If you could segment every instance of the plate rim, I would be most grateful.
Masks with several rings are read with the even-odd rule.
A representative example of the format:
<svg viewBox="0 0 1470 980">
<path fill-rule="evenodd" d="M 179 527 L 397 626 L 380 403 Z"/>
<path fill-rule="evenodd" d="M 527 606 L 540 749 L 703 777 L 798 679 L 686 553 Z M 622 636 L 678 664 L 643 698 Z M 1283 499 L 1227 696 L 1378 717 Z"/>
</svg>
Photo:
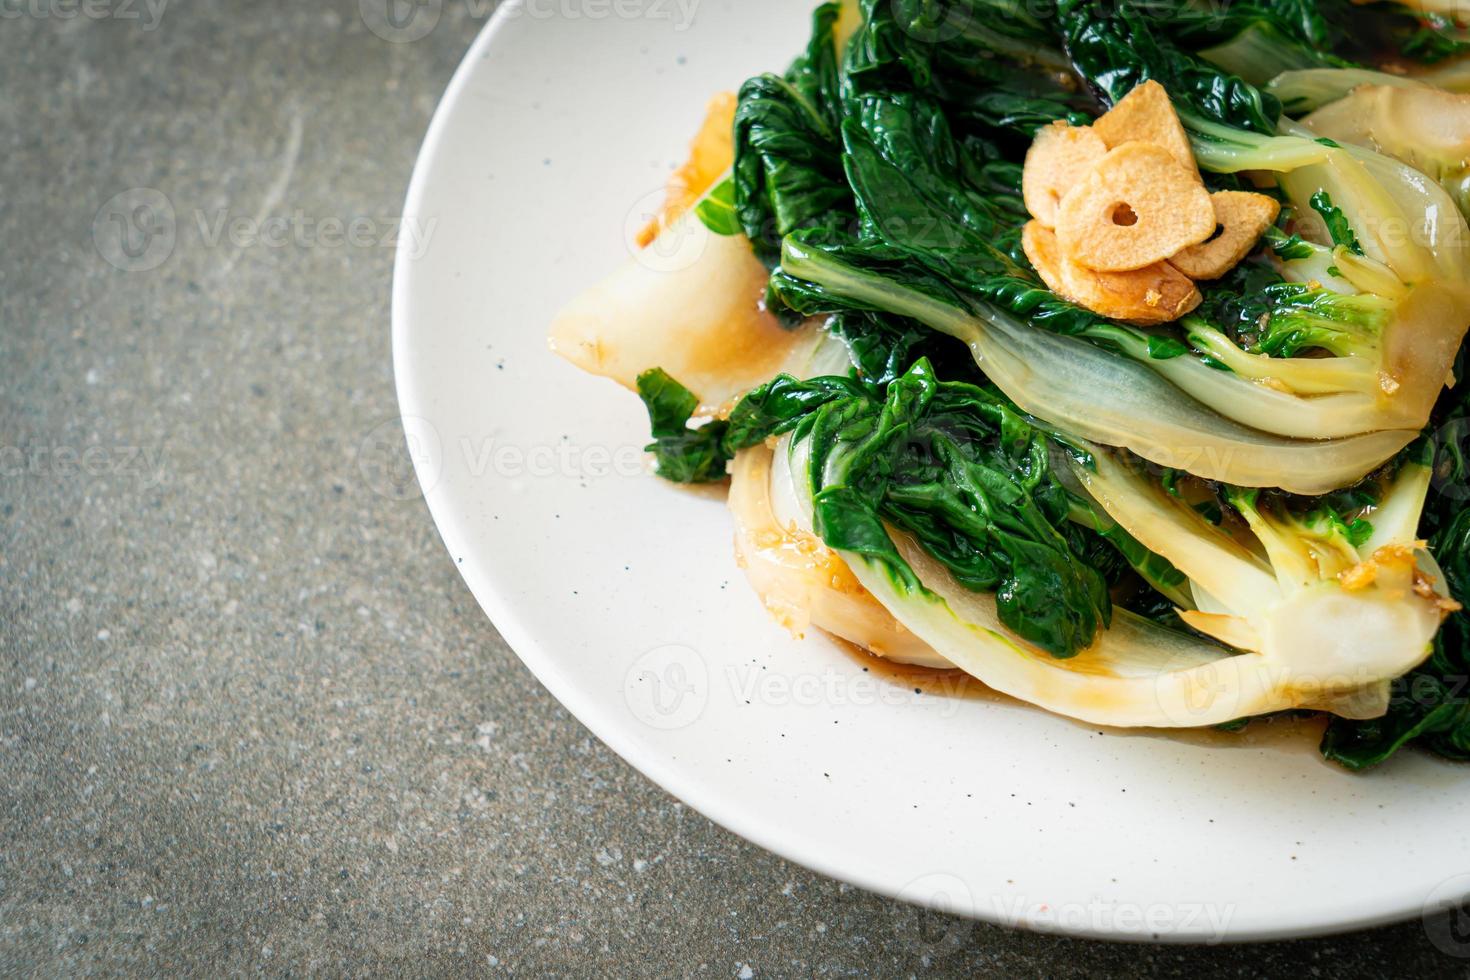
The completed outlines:
<svg viewBox="0 0 1470 980">
<path fill-rule="evenodd" d="M 1410 921 L 1425 914 L 1424 902 L 1382 902 L 1362 914 L 1334 920 L 1302 921 L 1241 927 L 1227 925 L 1218 937 L 1190 931 L 1155 933 L 1046 921 L 1008 919 L 976 903 L 964 909 L 949 908 L 933 900 L 919 901 L 884 880 L 801 853 L 768 830 L 766 823 L 726 806 L 683 778 L 679 765 L 641 752 L 590 698 L 584 697 L 547 654 L 533 632 L 488 581 L 477 581 L 470 565 L 453 557 L 473 550 L 463 546 L 467 536 L 438 486 L 438 474 L 429 470 L 432 461 L 416 452 L 409 453 L 422 498 L 454 568 L 486 616 L 524 666 L 575 719 L 635 771 L 718 826 L 775 855 L 832 880 L 849 883 L 886 899 L 1029 933 L 1144 945 L 1230 945 L 1332 936 Z M 527 0 L 505 0 L 484 25 L 462 57 L 435 108 L 417 153 L 401 213 L 408 216 L 420 214 L 450 122 L 493 43 Z M 406 238 L 399 241 L 393 263 L 391 295 L 391 364 L 399 421 L 424 416 L 424 398 L 409 366 L 414 356 L 409 311 L 415 263 L 423 261 Z"/>
</svg>

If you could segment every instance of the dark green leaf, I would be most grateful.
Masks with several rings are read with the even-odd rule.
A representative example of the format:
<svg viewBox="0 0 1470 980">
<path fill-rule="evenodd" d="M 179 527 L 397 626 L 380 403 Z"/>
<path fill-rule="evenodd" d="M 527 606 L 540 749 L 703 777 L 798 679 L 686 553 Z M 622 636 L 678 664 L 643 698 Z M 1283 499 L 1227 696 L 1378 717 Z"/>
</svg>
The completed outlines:
<svg viewBox="0 0 1470 980">
<path fill-rule="evenodd" d="M 782 237 L 801 228 L 847 227 L 854 221 L 852 197 L 842 173 L 839 128 L 841 116 L 837 51 L 833 34 L 839 6 L 830 3 L 819 6 L 813 16 L 813 34 L 806 53 L 782 76 L 766 74 L 749 79 L 740 90 L 734 125 L 733 203 L 741 225 L 757 253 L 768 266 L 776 263 Z"/>
<path fill-rule="evenodd" d="M 698 406 L 698 398 L 660 368 L 653 368 L 639 375 L 637 379 L 638 393 L 649 413 L 651 432 L 655 439 L 645 450 L 654 453 L 658 475 L 673 482 L 692 483 L 717 481 L 726 477 L 725 464 L 730 457 L 723 444 L 726 424 L 716 420 L 696 428 L 687 425 Z"/>
<path fill-rule="evenodd" d="M 1323 219 L 1334 245 L 1347 247 L 1353 254 L 1364 255 L 1363 249 L 1343 211 L 1334 205 L 1330 196 L 1325 190 L 1319 190 L 1310 199 L 1310 205 Z"/>
<path fill-rule="evenodd" d="M 1310 258 L 1314 252 L 1311 245 L 1303 240 L 1300 235 L 1294 233 L 1289 236 L 1277 226 L 1273 225 L 1267 229 L 1264 235 L 1265 240 L 1275 254 L 1284 260 L 1292 260 Z"/>
<path fill-rule="evenodd" d="M 1174 338 L 1158 334 L 1150 334 L 1148 338 L 1148 352 L 1150 357 L 1161 360 L 1174 358 L 1188 353 L 1188 348 L 1182 343 Z"/>
<path fill-rule="evenodd" d="M 1165 86 L 1174 102 L 1212 121 L 1267 134 L 1274 133 L 1281 110 L 1280 102 L 1273 96 L 1186 51 L 1168 36 L 1170 32 L 1143 14 L 1148 5 L 1127 0 L 1062 0 L 1057 11 L 1067 52 L 1079 74 L 1087 80 L 1107 103 L 1114 103 L 1144 81 L 1153 80 Z"/>
</svg>

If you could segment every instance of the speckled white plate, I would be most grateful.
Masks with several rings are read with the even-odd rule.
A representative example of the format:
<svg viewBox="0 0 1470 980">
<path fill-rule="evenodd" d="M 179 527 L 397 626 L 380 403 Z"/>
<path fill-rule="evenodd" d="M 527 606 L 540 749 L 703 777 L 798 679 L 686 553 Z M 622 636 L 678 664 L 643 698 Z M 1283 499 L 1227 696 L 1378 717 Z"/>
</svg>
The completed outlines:
<svg viewBox="0 0 1470 980">
<path fill-rule="evenodd" d="M 1312 727 L 1277 726 L 1239 738 L 1102 732 L 1002 699 L 958 691 L 947 677 L 919 683 L 872 669 L 822 636 L 796 642 L 767 617 L 731 557 L 731 526 L 719 496 L 677 490 L 648 476 L 639 450 L 648 432 L 640 403 L 613 383 L 583 375 L 547 351 L 543 331 L 560 304 L 627 258 L 629 232 L 643 220 L 701 117 L 706 98 L 762 69 L 780 69 L 806 40 L 807 9 L 787 0 L 589 0 L 504 5 L 468 54 L 432 122 L 404 212 L 427 236 L 399 248 L 393 307 L 393 351 L 401 408 L 420 483 L 450 553 L 479 602 L 535 675 L 589 728 L 640 771 L 715 821 L 786 858 L 874 891 L 999 922 L 1074 934 L 1140 939 L 1245 940 L 1342 930 L 1408 917 L 1470 891 L 1470 773 L 1409 752 L 1378 773 L 1353 777 L 1318 760 Z"/>
</svg>

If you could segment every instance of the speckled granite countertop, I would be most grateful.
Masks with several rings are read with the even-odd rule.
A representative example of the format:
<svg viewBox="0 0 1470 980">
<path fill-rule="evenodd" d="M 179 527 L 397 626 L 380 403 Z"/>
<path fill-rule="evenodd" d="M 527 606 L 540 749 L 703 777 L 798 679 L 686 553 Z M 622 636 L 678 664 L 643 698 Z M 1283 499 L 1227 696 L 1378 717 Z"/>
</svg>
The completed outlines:
<svg viewBox="0 0 1470 980">
<path fill-rule="evenodd" d="M 410 481 L 408 462 L 375 443 L 395 409 L 387 338 L 392 231 L 419 141 L 449 75 L 488 13 L 488 3 L 426 0 L 443 11 L 434 30 L 412 43 L 389 43 L 367 28 L 364 13 L 386 1 L 24 0 L 0 5 L 0 709 L 0 975 L 65 972 L 470 973 L 761 976 L 824 975 L 1442 975 L 1470 964 L 1436 950 L 1419 922 L 1372 933 L 1247 949 L 1125 946 L 1042 937 L 922 913 L 813 875 L 743 843 L 653 787 L 584 731 L 521 666 L 467 594 L 417 496 L 381 491 Z"/>
</svg>

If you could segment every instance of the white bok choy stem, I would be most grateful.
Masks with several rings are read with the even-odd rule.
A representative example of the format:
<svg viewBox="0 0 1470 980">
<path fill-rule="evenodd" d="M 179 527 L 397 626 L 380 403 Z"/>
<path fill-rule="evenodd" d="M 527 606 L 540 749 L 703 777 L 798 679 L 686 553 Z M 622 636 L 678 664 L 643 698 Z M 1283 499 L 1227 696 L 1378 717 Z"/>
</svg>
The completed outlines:
<svg viewBox="0 0 1470 980">
<path fill-rule="evenodd" d="M 1250 549 L 1209 521 L 1124 456 L 1093 446 L 1091 464 L 1070 460 L 1073 474 L 1098 504 L 1144 546 L 1169 560 L 1189 578 L 1199 610 L 1180 610 L 1180 617 L 1193 628 L 1235 646 L 1255 651 L 1294 674 L 1317 679 L 1323 691 L 1379 688 L 1423 661 L 1442 620 L 1452 605 L 1429 586 L 1438 571 L 1416 534 L 1430 473 L 1427 465 L 1406 461 L 1371 516 L 1373 533 L 1355 547 L 1331 524 L 1316 525 L 1238 493 L 1232 498 L 1258 545 Z"/>
<path fill-rule="evenodd" d="M 741 394 L 779 373 L 811 377 L 810 362 L 824 346 L 820 322 L 811 321 L 789 330 L 759 304 L 769 275 L 743 234 L 724 235 L 711 230 L 699 219 L 697 205 L 675 220 L 647 247 L 637 251 L 620 268 L 589 288 L 562 309 L 550 327 L 550 349 L 582 369 L 635 389 L 638 374 L 659 366 L 700 398 L 702 415 L 724 414 Z"/>
<path fill-rule="evenodd" d="M 1264 91 L 1276 96 L 1290 115 L 1297 116 L 1342 98 L 1360 86 L 1391 85 L 1401 87 L 1424 87 L 1424 82 L 1409 76 L 1400 76 L 1368 69 L 1350 68 L 1317 68 L 1281 70 L 1264 85 Z"/>
<path fill-rule="evenodd" d="M 1388 427 L 1340 438 L 1303 440 L 1249 427 L 1210 409 L 1159 374 L 1160 367 L 1182 360 L 1130 359 L 1081 340 L 1032 327 L 1008 313 L 977 303 L 976 314 L 842 263 L 788 238 L 783 248 L 782 268 L 852 302 L 910 317 L 966 343 L 984 373 L 1024 411 L 1089 441 L 1126 448 L 1150 461 L 1239 486 L 1280 487 L 1299 494 L 1318 494 L 1351 484 L 1393 456 L 1417 436 L 1417 429 Z M 1246 396 L 1279 407 L 1278 393 L 1239 377 L 1203 368 L 1223 378 L 1236 377 Z"/>
<path fill-rule="evenodd" d="M 1463 214 L 1470 210 L 1470 94 L 1449 92 L 1420 83 L 1397 80 L 1357 86 L 1324 103 L 1300 121 L 1304 130 L 1343 143 L 1349 143 L 1385 154 L 1433 178 L 1442 186 Z"/>
<path fill-rule="evenodd" d="M 782 506 L 780 515 L 773 500 L 771 475 L 772 451 L 763 445 L 738 453 L 732 463 L 728 504 L 735 523 L 735 550 L 738 564 L 774 620 L 799 637 L 809 626 L 820 629 L 894 662 L 937 668 L 954 666 L 902 625 L 862 587 L 842 560 L 814 534 L 799 529 L 792 520 L 790 506 Z"/>
<path fill-rule="evenodd" d="M 1286 435 L 1330 437 L 1377 428 L 1422 428 L 1447 377 L 1470 320 L 1470 231 L 1456 201 L 1441 183 L 1405 162 L 1434 152 L 1430 147 L 1459 146 L 1470 120 L 1462 98 L 1423 86 L 1376 86 L 1317 113 L 1312 129 L 1283 118 L 1280 136 L 1259 135 L 1186 116 L 1197 158 L 1204 169 L 1220 172 L 1252 171 L 1257 179 L 1275 178 L 1299 217 L 1313 218 L 1316 195 L 1324 192 L 1351 227 L 1363 255 L 1327 240 L 1322 227 L 1311 259 L 1285 262 L 1284 274 L 1294 281 L 1319 281 L 1335 292 L 1363 292 L 1363 301 L 1383 307 L 1381 334 L 1348 356 L 1325 359 L 1326 363 L 1355 361 L 1371 370 L 1343 372 L 1301 364 L 1273 364 L 1271 358 L 1228 350 L 1232 373 L 1214 372 L 1195 358 L 1176 358 L 1151 365 L 1200 400 L 1238 422 Z M 1279 381 L 1273 394 L 1247 391 L 1254 379 Z M 1345 145 L 1330 145 L 1317 139 L 1341 133 Z M 1364 127 L 1384 133 L 1384 140 L 1364 137 Z M 1148 352 L 1142 344 L 1128 353 L 1140 360 Z M 1396 117 L 1390 125 L 1381 118 L 1386 110 Z M 1463 153 L 1452 166 L 1463 173 Z"/>
</svg>

